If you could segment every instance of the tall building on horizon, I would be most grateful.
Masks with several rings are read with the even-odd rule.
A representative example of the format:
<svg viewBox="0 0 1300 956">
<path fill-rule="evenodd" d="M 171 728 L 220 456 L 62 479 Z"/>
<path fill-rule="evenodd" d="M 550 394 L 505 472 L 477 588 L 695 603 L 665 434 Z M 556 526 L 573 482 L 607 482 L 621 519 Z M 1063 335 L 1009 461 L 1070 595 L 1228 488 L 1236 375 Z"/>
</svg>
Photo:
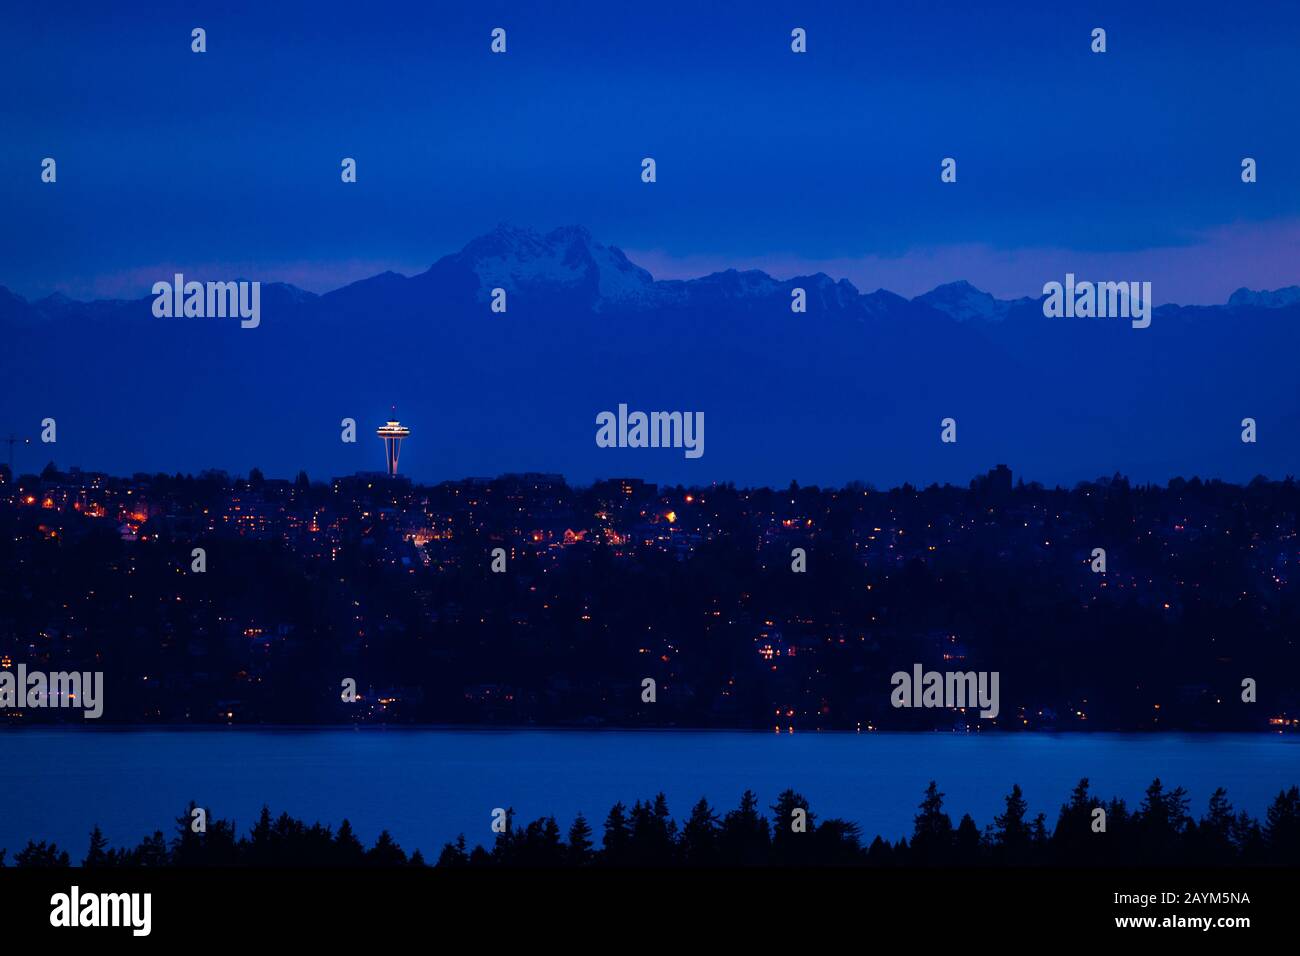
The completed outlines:
<svg viewBox="0 0 1300 956">
<path fill-rule="evenodd" d="M 393 478 L 397 476 L 400 451 L 402 440 L 410 435 L 410 429 L 400 424 L 397 418 L 394 405 L 392 416 L 386 424 L 377 429 L 376 433 L 384 442 L 388 476 Z"/>
</svg>

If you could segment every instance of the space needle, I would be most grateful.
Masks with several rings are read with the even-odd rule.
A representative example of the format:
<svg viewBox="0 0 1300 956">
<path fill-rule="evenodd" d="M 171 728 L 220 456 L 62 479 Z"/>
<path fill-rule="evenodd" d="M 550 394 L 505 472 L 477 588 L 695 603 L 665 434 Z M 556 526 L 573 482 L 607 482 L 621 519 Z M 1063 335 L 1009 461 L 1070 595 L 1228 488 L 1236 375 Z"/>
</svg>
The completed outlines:
<svg viewBox="0 0 1300 956">
<path fill-rule="evenodd" d="M 388 476 L 393 478 L 397 476 L 400 448 L 402 440 L 410 435 L 410 429 L 400 424 L 396 417 L 395 405 L 392 416 L 386 424 L 378 428 L 376 433 L 384 442 Z"/>
</svg>

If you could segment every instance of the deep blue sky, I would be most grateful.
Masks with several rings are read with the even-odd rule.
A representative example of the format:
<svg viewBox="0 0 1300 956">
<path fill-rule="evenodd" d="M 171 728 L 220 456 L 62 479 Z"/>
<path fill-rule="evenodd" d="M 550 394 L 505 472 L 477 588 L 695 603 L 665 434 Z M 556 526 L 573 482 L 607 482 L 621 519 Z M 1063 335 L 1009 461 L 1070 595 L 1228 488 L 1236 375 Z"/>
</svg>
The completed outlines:
<svg viewBox="0 0 1300 956">
<path fill-rule="evenodd" d="M 1294 249 L 1300 236 L 1299 5 L 1287 3 L 608 3 L 315 3 L 8 5 L 0 30 L 0 283 L 30 297 L 60 289 L 77 297 L 142 296 L 165 266 L 294 282 L 320 292 L 384 269 L 415 272 L 501 220 L 540 227 L 579 222 L 661 276 L 697 274 L 736 263 L 786 275 L 812 268 L 913 295 L 938 282 L 965 277 L 999 295 L 1036 294 L 1045 272 L 1132 267 L 1156 279 L 1156 301 L 1219 302 L 1237 285 L 1276 286 L 1300 280 Z M 1238 165 L 1245 154 L 1260 160 L 1260 183 L 1243 187 Z M 638 179 L 644 155 L 659 160 L 659 183 L 647 188 Z M 958 158 L 958 185 L 939 183 L 941 157 Z M 509 53 L 488 53 L 492 27 L 509 30 Z M 809 30 L 809 54 L 789 52 L 791 27 Z M 359 183 L 339 183 L 341 157 L 359 160 Z M 59 160 L 58 185 L 39 183 L 42 157 Z M 1108 29 L 1109 53 L 1089 53 L 1092 27 Z M 209 53 L 190 53 L 191 27 L 207 28 Z"/>
</svg>

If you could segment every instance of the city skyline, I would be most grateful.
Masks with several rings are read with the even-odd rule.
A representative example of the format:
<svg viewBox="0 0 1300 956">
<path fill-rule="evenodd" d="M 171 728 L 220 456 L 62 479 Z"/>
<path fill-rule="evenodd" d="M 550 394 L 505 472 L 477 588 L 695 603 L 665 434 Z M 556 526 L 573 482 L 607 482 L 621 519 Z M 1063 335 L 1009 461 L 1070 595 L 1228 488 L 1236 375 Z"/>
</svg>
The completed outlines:
<svg viewBox="0 0 1300 956">
<path fill-rule="evenodd" d="M 0 667 L 45 672 L 79 660 L 102 675 L 108 723 L 584 723 L 801 730 L 1241 730 L 1274 735 L 1300 728 L 1300 700 L 1291 665 L 1299 485 L 1293 480 L 1235 485 L 1191 480 L 1144 487 L 1118 477 L 1063 490 L 1016 483 L 1011 469 L 1000 465 L 962 485 L 915 488 L 680 488 L 625 477 L 576 488 L 557 475 L 525 474 L 424 486 L 367 473 L 314 482 L 212 474 L 111 476 L 65 472 L 0 481 L 0 536 L 11 615 L 0 639 Z M 920 710 L 890 692 L 900 677 L 936 668 L 993 674 L 991 708 L 923 700 Z M 339 697 L 333 675 L 364 675 L 356 698 Z M 638 683 L 648 676 L 658 683 L 657 703 L 647 710 Z M 60 720 L 60 712 L 32 710 L 24 720 Z"/>
</svg>

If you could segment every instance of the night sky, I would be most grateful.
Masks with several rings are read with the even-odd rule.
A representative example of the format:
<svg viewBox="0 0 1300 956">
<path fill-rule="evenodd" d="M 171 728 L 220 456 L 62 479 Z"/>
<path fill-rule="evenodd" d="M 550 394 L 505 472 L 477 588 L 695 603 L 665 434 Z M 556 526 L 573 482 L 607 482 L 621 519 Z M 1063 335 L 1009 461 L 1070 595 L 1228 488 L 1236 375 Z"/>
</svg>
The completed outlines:
<svg viewBox="0 0 1300 956">
<path fill-rule="evenodd" d="M 1156 302 L 1221 303 L 1235 287 L 1272 288 L 1300 281 L 1300 132 L 1294 119 L 1300 75 L 1294 65 L 1300 9 L 1291 4 L 623 3 L 302 4 L 11 4 L 0 24 L 0 284 L 30 298 L 58 290 L 78 298 L 139 297 L 171 269 L 288 281 L 319 293 L 388 269 L 412 274 L 503 220 L 539 228 L 581 223 L 660 277 L 688 277 L 735 265 L 786 276 L 820 269 L 869 290 L 882 286 L 909 296 L 962 277 L 1000 296 L 1037 294 L 1046 273 L 1105 271 L 1153 279 Z M 651 191 L 639 182 L 641 157 L 655 156 L 660 180 Z M 342 156 L 358 159 L 359 183 L 344 189 L 338 175 Z M 58 159 L 57 189 L 39 182 L 42 157 Z M 1259 160 L 1259 183 L 1240 183 L 1242 156 Z M 790 29 L 808 29 L 808 55 L 790 53 Z M 958 159 L 958 184 L 939 183 L 942 157 Z M 508 54 L 492 56 L 489 32 L 508 29 Z M 208 30 L 208 53 L 190 53 L 190 28 Z M 1090 31 L 1108 30 L 1108 53 L 1090 53 Z"/>
</svg>

